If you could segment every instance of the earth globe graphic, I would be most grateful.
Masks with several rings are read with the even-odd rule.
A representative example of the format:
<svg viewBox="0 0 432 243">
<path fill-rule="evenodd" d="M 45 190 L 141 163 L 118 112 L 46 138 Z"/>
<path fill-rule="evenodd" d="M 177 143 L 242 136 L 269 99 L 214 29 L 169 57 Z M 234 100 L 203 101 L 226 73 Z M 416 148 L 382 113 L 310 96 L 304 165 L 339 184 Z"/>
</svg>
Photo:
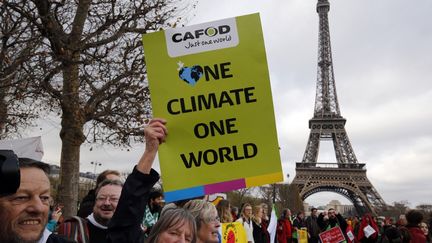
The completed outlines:
<svg viewBox="0 0 432 243">
<path fill-rule="evenodd" d="M 195 65 L 191 67 L 182 67 L 179 71 L 179 77 L 190 85 L 193 86 L 195 85 L 202 76 L 203 74 L 203 69 L 202 67 L 198 65 Z"/>
</svg>

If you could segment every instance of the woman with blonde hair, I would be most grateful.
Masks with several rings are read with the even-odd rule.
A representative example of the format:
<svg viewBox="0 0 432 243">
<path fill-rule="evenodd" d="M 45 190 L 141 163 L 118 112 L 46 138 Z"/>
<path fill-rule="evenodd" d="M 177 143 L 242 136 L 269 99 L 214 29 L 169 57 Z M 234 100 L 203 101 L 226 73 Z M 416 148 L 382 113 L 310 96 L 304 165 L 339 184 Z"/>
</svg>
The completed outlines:
<svg viewBox="0 0 432 243">
<path fill-rule="evenodd" d="M 231 209 L 230 202 L 227 200 L 224 199 L 220 201 L 219 202 L 216 206 L 217 211 L 222 223 L 229 223 L 233 222 L 233 218 L 231 213 Z"/>
<path fill-rule="evenodd" d="M 192 200 L 186 203 L 183 208 L 187 210 L 195 219 L 197 230 L 197 243 L 219 243 L 219 234 L 220 220 L 215 206 L 210 202 L 202 200 L 196 200 Z"/>
<path fill-rule="evenodd" d="M 253 229 L 253 234 L 254 242 L 257 243 L 270 243 L 270 237 L 268 232 L 265 226 L 263 226 L 264 211 L 262 206 L 260 205 L 256 205 L 258 206 L 254 206 L 253 211 L 252 221 Z"/>
<path fill-rule="evenodd" d="M 252 205 L 249 203 L 244 203 L 241 210 L 241 214 L 239 218 L 235 221 L 238 222 L 240 222 L 243 226 L 246 232 L 248 243 L 254 243 L 253 231 L 252 214 Z"/>
</svg>

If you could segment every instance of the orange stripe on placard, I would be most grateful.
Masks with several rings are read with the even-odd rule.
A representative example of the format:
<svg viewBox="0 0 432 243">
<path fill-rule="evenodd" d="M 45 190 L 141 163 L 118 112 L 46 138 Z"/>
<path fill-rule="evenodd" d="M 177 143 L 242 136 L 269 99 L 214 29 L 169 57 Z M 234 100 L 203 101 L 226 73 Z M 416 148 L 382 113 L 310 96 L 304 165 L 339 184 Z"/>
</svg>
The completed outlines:
<svg viewBox="0 0 432 243">
<path fill-rule="evenodd" d="M 246 183 L 246 187 L 260 186 L 261 185 L 274 183 L 283 181 L 283 175 L 281 172 L 277 172 L 277 173 L 268 174 L 264 175 L 246 178 L 245 177 Z"/>
</svg>

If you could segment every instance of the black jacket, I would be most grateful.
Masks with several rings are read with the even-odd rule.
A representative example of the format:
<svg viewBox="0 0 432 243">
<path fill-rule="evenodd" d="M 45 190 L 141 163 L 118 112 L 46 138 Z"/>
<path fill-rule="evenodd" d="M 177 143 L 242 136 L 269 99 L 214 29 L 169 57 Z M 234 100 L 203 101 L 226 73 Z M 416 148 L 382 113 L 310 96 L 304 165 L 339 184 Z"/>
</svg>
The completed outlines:
<svg viewBox="0 0 432 243">
<path fill-rule="evenodd" d="M 121 195 L 115 212 L 108 226 L 108 242 L 117 243 L 144 243 L 144 233 L 141 227 L 141 225 L 144 215 L 146 204 L 148 200 L 150 190 L 159 179 L 159 175 L 155 170 L 151 170 L 150 174 L 143 174 L 134 168 L 133 172 L 128 177 L 123 187 Z"/>
<path fill-rule="evenodd" d="M 318 218 L 315 216 L 310 216 L 306 219 L 306 223 L 309 235 L 310 235 L 310 238 L 314 238 L 318 239 L 320 231 L 320 228 L 317 222 Z"/>
<path fill-rule="evenodd" d="M 55 234 L 51 234 L 48 238 L 46 242 L 47 243 L 73 243 L 76 241 L 72 241 Z"/>
<path fill-rule="evenodd" d="M 326 231 L 327 229 L 335 227 L 335 226 L 339 226 L 344 234 L 346 234 L 347 224 L 345 219 L 338 213 L 334 219 L 329 218 L 328 220 L 324 220 L 324 216 L 321 212 L 318 217 L 317 222 L 321 229 L 321 231 Z"/>
<path fill-rule="evenodd" d="M 267 243 L 270 241 L 268 231 L 267 233 L 267 229 L 263 228 L 263 224 L 259 225 L 254 221 L 252 219 L 253 227 L 253 234 L 254 242 L 257 243 Z"/>
</svg>

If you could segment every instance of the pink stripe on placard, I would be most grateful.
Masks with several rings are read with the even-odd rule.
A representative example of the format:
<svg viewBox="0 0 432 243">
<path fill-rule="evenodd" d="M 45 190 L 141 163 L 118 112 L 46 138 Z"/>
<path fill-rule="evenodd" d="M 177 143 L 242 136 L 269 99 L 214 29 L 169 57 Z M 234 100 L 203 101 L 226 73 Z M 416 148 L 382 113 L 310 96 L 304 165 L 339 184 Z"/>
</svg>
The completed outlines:
<svg viewBox="0 0 432 243">
<path fill-rule="evenodd" d="M 204 191 L 206 195 L 220 192 L 224 192 L 238 189 L 245 188 L 246 186 L 246 182 L 244 178 L 242 179 L 235 180 L 223 182 L 213 184 L 209 184 L 204 186 Z"/>
</svg>

